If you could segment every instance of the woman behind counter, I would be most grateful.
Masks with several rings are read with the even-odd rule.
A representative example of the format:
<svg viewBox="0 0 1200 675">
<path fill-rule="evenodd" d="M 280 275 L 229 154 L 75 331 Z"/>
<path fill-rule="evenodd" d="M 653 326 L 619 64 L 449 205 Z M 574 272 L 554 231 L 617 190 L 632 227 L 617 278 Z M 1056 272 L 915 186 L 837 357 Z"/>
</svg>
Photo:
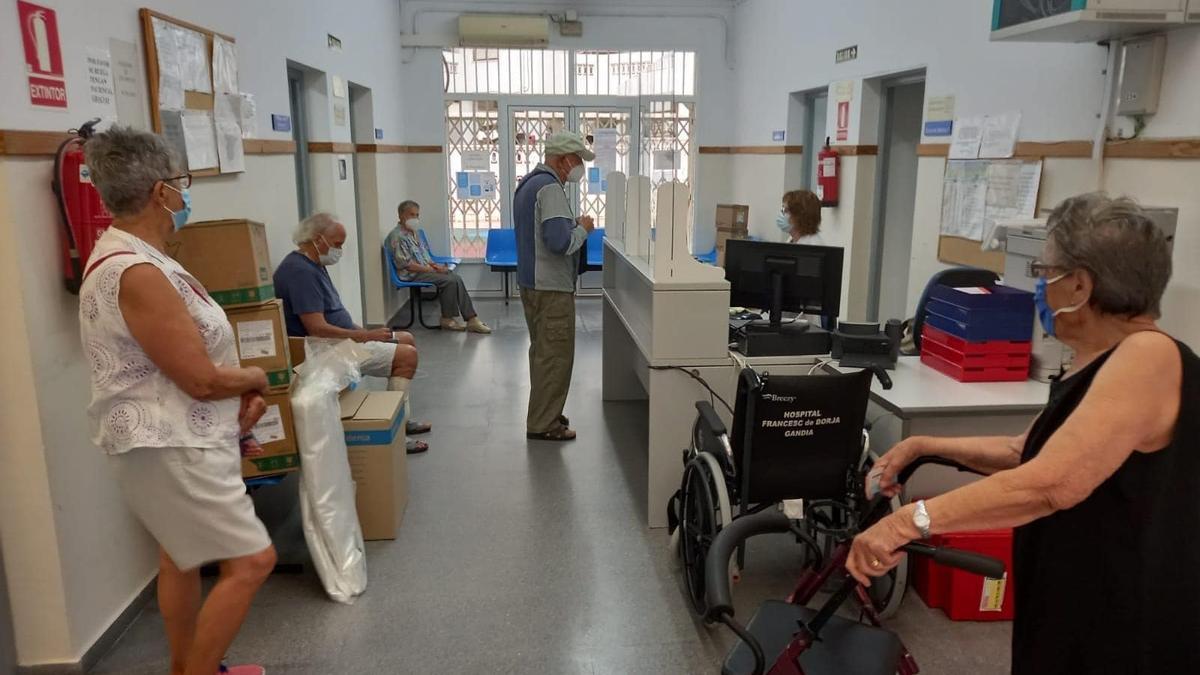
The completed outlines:
<svg viewBox="0 0 1200 675">
<path fill-rule="evenodd" d="M 266 672 L 259 666 L 222 667 L 221 661 L 246 616 L 253 597 L 275 565 L 275 551 L 242 483 L 239 441 L 266 409 L 261 394 L 268 386 L 263 369 L 240 367 L 231 324 L 199 282 L 164 252 L 167 235 L 185 225 L 191 210 L 190 175 L 183 172 L 162 137 L 116 126 L 87 140 L 84 153 L 94 183 L 115 221 L 96 244 L 87 265 L 79 299 L 82 343 L 90 361 L 92 399 L 88 411 L 94 441 L 109 455 L 127 505 L 160 545 L 158 599 L 169 640 L 172 675 L 259 675 Z M 200 565 L 220 561 L 220 578 L 202 605 Z"/>
<path fill-rule="evenodd" d="M 856 538 L 846 567 L 861 581 L 883 574 L 899 562 L 898 548 L 913 540 L 948 532 L 1015 527 L 1014 555 L 1015 613 L 1012 652 L 1012 673 L 1113 674 L 1198 672 L 1200 663 L 1200 357 L 1156 326 L 1162 296 L 1171 273 L 1170 250 L 1163 234 L 1133 202 L 1092 193 L 1066 200 L 1050 215 L 1044 257 L 1032 266 L 1038 277 L 1036 302 L 1042 326 L 1077 353 L 1071 370 L 1051 385 L 1049 404 L 1024 435 L 1013 438 L 908 438 L 890 450 L 876 467 L 880 488 L 888 495 L 898 494 L 897 473 L 922 454 L 950 458 L 990 476 L 951 492 L 905 506 Z"/>
<path fill-rule="evenodd" d="M 825 243 L 819 232 L 822 218 L 821 202 L 815 193 L 807 190 L 793 190 L 783 194 L 781 210 L 776 222 L 777 226 L 788 236 L 788 243 L 824 246 Z"/>
</svg>

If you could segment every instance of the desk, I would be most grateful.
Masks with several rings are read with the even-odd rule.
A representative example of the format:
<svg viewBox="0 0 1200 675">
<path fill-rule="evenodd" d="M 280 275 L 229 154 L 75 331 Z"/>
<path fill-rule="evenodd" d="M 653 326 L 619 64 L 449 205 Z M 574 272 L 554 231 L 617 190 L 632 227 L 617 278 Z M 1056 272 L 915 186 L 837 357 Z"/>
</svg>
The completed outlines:
<svg viewBox="0 0 1200 675">
<path fill-rule="evenodd" d="M 877 380 L 873 384 L 867 418 L 871 424 L 871 447 L 874 454 L 881 455 L 901 440 L 916 435 L 945 436 L 1018 435 L 1024 432 L 1040 412 L 1048 400 L 1049 384 L 1034 381 L 962 383 L 921 364 L 918 357 L 900 357 L 895 370 L 889 372 L 894 384 L 893 389 L 885 391 Z M 926 467 L 916 474 L 907 486 L 906 495 L 922 497 L 938 494 L 978 478 L 943 467 Z"/>
</svg>

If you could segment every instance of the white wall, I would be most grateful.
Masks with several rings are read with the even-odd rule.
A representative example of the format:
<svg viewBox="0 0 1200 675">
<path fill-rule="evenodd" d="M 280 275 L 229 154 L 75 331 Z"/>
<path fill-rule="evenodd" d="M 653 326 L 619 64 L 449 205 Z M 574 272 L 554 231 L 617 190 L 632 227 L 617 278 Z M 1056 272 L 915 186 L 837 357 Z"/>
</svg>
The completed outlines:
<svg viewBox="0 0 1200 675">
<path fill-rule="evenodd" d="M 25 665 L 77 661 L 152 577 L 156 562 L 153 542 L 126 512 L 99 451 L 90 445 L 86 426 L 87 368 L 78 348 L 77 299 L 61 290 L 58 253 L 59 219 L 49 192 L 50 158 L 0 158 L 0 256 L 4 256 L 2 292 L 9 323 L 1 350 L 7 381 L 0 403 L 0 471 L 6 482 L 0 493 L 0 527 L 20 661 Z M 290 140 L 290 134 L 270 131 L 270 113 L 289 114 L 285 67 L 288 59 L 371 87 L 374 117 L 393 134 L 400 125 L 399 8 L 396 0 L 359 0 L 353 12 L 333 3 L 307 2 L 300 12 L 295 3 L 276 0 L 254 2 L 162 0 L 153 9 L 237 37 L 241 88 L 257 97 L 259 138 Z M 141 31 L 136 9 L 146 3 L 129 1 L 47 0 L 58 11 L 71 110 L 46 113 L 30 107 L 24 90 L 21 44 L 12 4 L 0 11 L 0 129 L 65 130 L 87 118 L 84 48 L 106 46 L 110 37 L 133 42 L 141 59 Z M 196 220 L 242 216 L 266 222 L 274 263 L 293 248 L 289 235 L 297 220 L 293 157 L 251 155 L 242 175 L 198 179 L 193 187 Z M 317 205 L 339 210 L 353 224 L 353 182 L 332 180 L 335 155 L 314 155 L 314 195 Z M 359 303 L 357 255 L 349 251 L 334 275 L 347 306 L 356 313 Z M 331 127 L 327 110 L 312 115 L 326 126 L 314 128 L 310 140 L 349 142 L 349 127 Z M 326 46 L 327 32 L 342 38 L 343 52 L 330 52 Z M 379 175 L 380 182 L 394 181 L 393 175 Z"/>
<path fill-rule="evenodd" d="M 840 4 L 834 13 L 817 0 L 755 0 L 735 5 L 733 94 L 739 102 L 755 102 L 735 109 L 734 144 L 762 144 L 772 130 L 788 125 L 788 93 L 817 88 L 838 80 L 851 80 L 856 85 L 848 144 L 878 144 L 876 129 L 864 122 L 874 101 L 864 94 L 863 82 L 885 75 L 926 68 L 926 97 L 955 95 L 957 115 L 1021 110 L 1021 141 L 1089 140 L 1093 135 L 1101 102 L 1106 49 L 1091 44 L 989 43 L 990 3 L 933 0 L 915 8 L 911 4 L 877 0 Z M 1192 178 L 1196 160 L 1107 160 L 1103 185 L 1097 183 L 1098 168 L 1088 159 L 1047 159 L 1038 207 L 1050 207 L 1063 198 L 1099 187 L 1181 209 L 1174 278 L 1167 295 L 1167 307 L 1182 308 L 1200 282 L 1200 272 L 1193 264 L 1200 212 L 1181 182 Z M 1200 137 L 1200 77 L 1200 27 L 1170 31 L 1160 111 L 1148 120 L 1144 137 Z M 944 158 L 923 157 L 918 160 L 907 312 L 911 312 L 928 276 L 944 266 L 936 257 Z M 870 221 L 859 211 L 869 203 L 862 191 L 874 191 L 856 167 L 875 158 L 843 157 L 843 195 L 849 186 L 855 194 L 824 219 L 831 231 L 853 234 Z M 726 172 L 732 176 L 757 175 L 762 183 L 781 184 L 784 178 L 769 156 L 734 155 Z M 734 181 L 720 200 L 751 204 L 751 213 L 775 208 L 779 198 L 766 190 Z M 1200 330 L 1190 312 L 1168 309 L 1163 324 L 1183 331 L 1184 338 L 1200 342 Z M 835 65 L 835 49 L 858 44 L 858 60 Z M 857 306 L 857 271 L 850 271 L 845 290 L 850 306 Z M 813 26 L 797 40 L 797 26 Z M 847 260 L 859 259 L 859 251 L 847 251 Z"/>
</svg>

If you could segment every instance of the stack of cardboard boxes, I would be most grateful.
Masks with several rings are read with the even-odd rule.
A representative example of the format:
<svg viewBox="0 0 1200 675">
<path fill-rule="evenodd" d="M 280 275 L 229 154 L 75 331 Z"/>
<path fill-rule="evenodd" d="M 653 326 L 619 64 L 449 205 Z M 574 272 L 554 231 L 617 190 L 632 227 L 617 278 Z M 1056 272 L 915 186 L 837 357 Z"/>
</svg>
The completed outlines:
<svg viewBox="0 0 1200 675">
<path fill-rule="evenodd" d="M 744 239 L 748 237 L 748 219 L 749 205 L 719 204 L 716 208 L 716 239 L 717 263 L 719 267 L 724 267 L 726 243 L 729 239 Z"/>
<path fill-rule="evenodd" d="M 243 474 L 246 478 L 297 471 L 300 465 L 290 401 L 290 390 L 293 378 L 292 367 L 281 301 L 275 298 L 265 228 L 262 223 L 239 219 L 201 222 L 190 225 L 176 233 L 168 243 L 168 252 L 202 283 L 213 299 L 224 308 L 234 331 L 237 348 L 242 366 L 258 366 L 267 373 L 270 389 L 265 398 L 267 411 L 253 430 L 265 453 L 261 456 L 243 459 Z"/>
</svg>

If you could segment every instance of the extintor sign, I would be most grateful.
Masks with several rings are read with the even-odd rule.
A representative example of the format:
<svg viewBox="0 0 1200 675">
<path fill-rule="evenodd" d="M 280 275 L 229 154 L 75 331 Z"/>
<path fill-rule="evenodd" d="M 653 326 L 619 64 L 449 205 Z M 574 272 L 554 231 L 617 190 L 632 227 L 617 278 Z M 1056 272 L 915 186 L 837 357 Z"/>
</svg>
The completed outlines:
<svg viewBox="0 0 1200 675">
<path fill-rule="evenodd" d="M 31 103 L 36 106 L 55 108 L 67 108 L 67 101 L 61 45 L 55 10 L 19 0 L 17 6 L 25 56 L 28 87 Z"/>
</svg>

